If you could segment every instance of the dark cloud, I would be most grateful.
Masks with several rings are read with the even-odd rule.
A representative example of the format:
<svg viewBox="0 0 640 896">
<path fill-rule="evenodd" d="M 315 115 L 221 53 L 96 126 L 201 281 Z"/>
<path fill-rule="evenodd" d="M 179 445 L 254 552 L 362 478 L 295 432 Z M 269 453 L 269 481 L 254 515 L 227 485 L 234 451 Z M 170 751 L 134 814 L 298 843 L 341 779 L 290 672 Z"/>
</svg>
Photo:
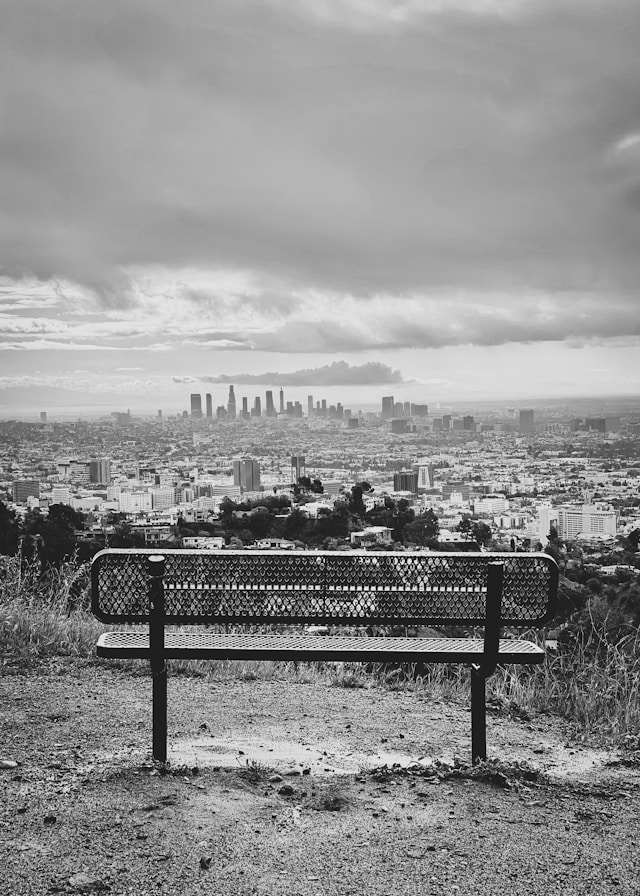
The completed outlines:
<svg viewBox="0 0 640 896">
<path fill-rule="evenodd" d="M 618 289 L 632 295 L 640 278 L 638 184 L 610 147 L 640 127 L 640 55 L 637 50 L 640 7 L 635 0 L 610 0 L 607 4 L 533 1 L 507 17 L 470 9 L 409 16 L 405 24 L 386 24 L 382 14 L 370 23 L 351 11 L 347 27 L 312 16 L 295 4 L 188 0 L 179 6 L 164 0 L 150 5 L 142 0 L 8 2 L 0 35 L 0 185 L 0 253 L 4 274 L 67 278 L 93 286 L 114 305 L 128 301 L 130 271 L 148 266 L 249 269 L 270 282 L 355 292 L 423 290 L 452 285 L 507 289 L 525 286 L 548 289 Z"/>
<path fill-rule="evenodd" d="M 218 384 L 229 383 L 283 386 L 328 386 L 400 384 L 410 382 L 404 379 L 399 370 L 393 370 L 388 366 L 379 362 L 371 362 L 360 365 L 351 365 L 341 360 L 322 367 L 303 369 L 289 373 L 268 372 L 254 375 L 241 373 L 232 375 L 206 376 L 198 378 L 203 382 Z M 191 378 L 179 378 L 173 377 L 174 381 L 191 382 Z"/>
</svg>

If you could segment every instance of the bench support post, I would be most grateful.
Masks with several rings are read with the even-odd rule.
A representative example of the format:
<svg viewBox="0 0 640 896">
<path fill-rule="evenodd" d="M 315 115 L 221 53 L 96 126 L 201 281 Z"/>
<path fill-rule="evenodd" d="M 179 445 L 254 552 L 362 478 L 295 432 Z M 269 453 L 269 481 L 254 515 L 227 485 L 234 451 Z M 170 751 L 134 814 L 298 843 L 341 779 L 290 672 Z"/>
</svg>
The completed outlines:
<svg viewBox="0 0 640 896">
<path fill-rule="evenodd" d="M 160 555 L 148 556 L 147 568 L 150 579 L 149 584 L 149 621 L 150 661 L 152 676 L 152 724 L 153 732 L 152 747 L 153 759 L 164 764 L 167 758 L 167 673 L 164 655 L 164 594 L 163 579 L 165 568 L 165 558 Z"/>
<path fill-rule="evenodd" d="M 485 677 L 480 667 L 473 665 L 471 672 L 471 703 L 472 725 L 472 764 L 486 760 L 486 711 L 485 688 Z"/>
<path fill-rule="evenodd" d="M 493 674 L 498 663 L 501 614 L 501 607 L 504 567 L 501 561 L 493 561 L 488 564 L 483 661 L 481 665 L 472 665 L 471 680 L 472 744 L 472 764 L 486 760 L 486 679 Z"/>
</svg>

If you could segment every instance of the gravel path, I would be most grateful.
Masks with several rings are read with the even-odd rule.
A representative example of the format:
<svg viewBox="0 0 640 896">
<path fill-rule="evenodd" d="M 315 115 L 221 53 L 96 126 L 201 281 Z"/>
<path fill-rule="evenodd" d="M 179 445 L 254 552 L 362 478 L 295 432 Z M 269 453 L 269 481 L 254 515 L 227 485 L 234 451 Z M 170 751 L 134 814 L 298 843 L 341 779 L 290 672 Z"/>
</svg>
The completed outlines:
<svg viewBox="0 0 640 896">
<path fill-rule="evenodd" d="M 489 720 L 490 766 L 472 774 L 453 757 L 468 761 L 470 717 L 467 707 L 430 701 L 416 692 L 338 688 L 306 680 L 237 681 L 174 676 L 169 683 L 169 774 L 160 774 L 150 760 L 150 677 L 87 662 L 68 661 L 37 670 L 7 673 L 0 679 L 1 759 L 0 841 L 5 864 L 0 869 L 0 894 L 96 893 L 129 894 L 324 894 L 512 894 L 640 894 L 639 811 L 640 766 L 635 753 L 620 757 L 571 744 L 561 721 L 542 717 L 523 723 L 492 713 Z"/>
</svg>

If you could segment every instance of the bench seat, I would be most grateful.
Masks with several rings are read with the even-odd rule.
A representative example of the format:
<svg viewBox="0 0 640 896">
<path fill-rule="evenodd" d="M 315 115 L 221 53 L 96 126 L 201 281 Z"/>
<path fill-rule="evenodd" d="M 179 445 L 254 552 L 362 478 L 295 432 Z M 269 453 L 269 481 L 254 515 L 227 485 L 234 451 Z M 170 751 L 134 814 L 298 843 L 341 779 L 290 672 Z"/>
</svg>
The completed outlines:
<svg viewBox="0 0 640 896">
<path fill-rule="evenodd" d="M 413 638 L 391 637 L 325 636 L 290 633 L 285 635 L 256 633 L 223 633 L 167 630 L 164 634 L 164 656 L 168 659 L 244 659 L 286 661 L 427 662 L 477 663 L 482 660 L 485 648 L 483 638 Z M 112 631 L 101 634 L 97 646 L 97 656 L 113 658 L 150 658 L 149 634 L 142 631 Z M 498 663 L 542 663 L 545 653 L 543 648 L 527 640 L 499 639 Z"/>
</svg>

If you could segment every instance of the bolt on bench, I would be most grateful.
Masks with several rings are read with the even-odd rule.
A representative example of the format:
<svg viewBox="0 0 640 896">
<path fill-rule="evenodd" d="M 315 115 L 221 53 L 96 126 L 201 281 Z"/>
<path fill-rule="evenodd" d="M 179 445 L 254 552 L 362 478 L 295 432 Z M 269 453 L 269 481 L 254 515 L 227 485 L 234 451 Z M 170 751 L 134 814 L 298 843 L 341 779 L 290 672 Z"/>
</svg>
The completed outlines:
<svg viewBox="0 0 640 896">
<path fill-rule="evenodd" d="M 544 553 L 480 553 L 280 551 L 217 551 L 112 549 L 99 552 L 92 561 L 92 611 L 97 618 L 108 624 L 147 624 L 148 631 L 109 631 L 99 636 L 97 655 L 112 658 L 144 658 L 150 661 L 153 685 L 153 758 L 164 763 L 167 757 L 167 660 L 179 658 L 314 661 L 459 663 L 471 665 L 472 761 L 486 758 L 485 680 L 492 675 L 498 664 L 542 664 L 545 649 L 530 641 L 499 637 L 501 628 L 541 628 L 554 618 L 559 572 L 553 559 Z M 364 629 L 374 626 L 484 626 L 484 637 L 367 637 Z M 230 626 L 338 626 L 362 629 L 361 633 L 319 636 L 299 631 L 253 632 L 210 630 Z M 203 625 L 203 631 L 166 630 L 165 626 Z"/>
</svg>

